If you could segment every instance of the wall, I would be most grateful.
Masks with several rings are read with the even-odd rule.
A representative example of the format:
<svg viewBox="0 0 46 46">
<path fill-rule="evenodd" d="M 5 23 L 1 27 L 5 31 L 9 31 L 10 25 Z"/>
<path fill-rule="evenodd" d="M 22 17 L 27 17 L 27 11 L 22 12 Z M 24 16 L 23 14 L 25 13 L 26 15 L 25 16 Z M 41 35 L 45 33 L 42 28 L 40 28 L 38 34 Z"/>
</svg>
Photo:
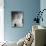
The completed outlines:
<svg viewBox="0 0 46 46">
<path fill-rule="evenodd" d="M 41 11 L 44 9 L 46 9 L 46 0 L 40 0 L 40 7 Z M 44 21 L 39 24 L 42 25 L 46 27 L 46 19 L 45 21 L 46 17 L 46 11 L 44 11 L 42 16 L 44 20 Z"/>
<path fill-rule="evenodd" d="M 5 0 L 4 3 L 5 1 L 4 6 L 5 4 L 4 15 L 4 23 L 5 21 L 4 25 L 5 29 L 4 28 L 5 35 L 4 33 L 5 37 L 5 40 L 10 41 L 17 41 L 21 38 L 25 36 L 30 30 L 31 32 L 32 24 L 32 19 L 33 21 L 34 17 L 36 17 L 35 11 L 36 12 L 38 12 L 40 8 L 40 0 Z M 24 27 L 22 28 L 12 28 L 11 23 L 11 11 L 18 11 L 16 10 L 20 11 L 19 10 L 24 12 Z"/>
</svg>

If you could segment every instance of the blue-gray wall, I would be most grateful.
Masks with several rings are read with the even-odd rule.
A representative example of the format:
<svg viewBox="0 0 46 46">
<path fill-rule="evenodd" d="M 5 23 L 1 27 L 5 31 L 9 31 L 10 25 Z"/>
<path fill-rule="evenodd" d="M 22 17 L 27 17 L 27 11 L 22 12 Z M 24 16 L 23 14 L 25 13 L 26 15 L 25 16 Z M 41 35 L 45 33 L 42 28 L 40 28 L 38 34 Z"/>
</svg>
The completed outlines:
<svg viewBox="0 0 46 46">
<path fill-rule="evenodd" d="M 36 16 L 35 12 L 39 11 L 40 7 L 40 0 L 5 0 L 5 5 L 4 3 L 5 7 L 4 11 L 4 15 L 5 19 L 4 17 L 5 22 L 4 20 L 5 24 L 4 22 L 5 29 L 4 30 L 5 34 L 4 32 L 5 36 L 5 40 L 10 41 L 17 41 L 21 38 L 23 37 L 31 30 L 32 26 L 32 21 L 35 16 L 36 18 Z M 11 23 L 11 11 L 23 11 L 24 13 L 24 27 L 22 28 L 12 28 Z"/>
<path fill-rule="evenodd" d="M 43 23 L 41 20 L 40 25 L 41 25 L 46 27 L 46 11 L 44 11 L 42 16 L 43 18 Z M 41 10 L 46 9 L 46 0 L 41 0 L 40 3 L 40 10 L 43 11 Z"/>
</svg>

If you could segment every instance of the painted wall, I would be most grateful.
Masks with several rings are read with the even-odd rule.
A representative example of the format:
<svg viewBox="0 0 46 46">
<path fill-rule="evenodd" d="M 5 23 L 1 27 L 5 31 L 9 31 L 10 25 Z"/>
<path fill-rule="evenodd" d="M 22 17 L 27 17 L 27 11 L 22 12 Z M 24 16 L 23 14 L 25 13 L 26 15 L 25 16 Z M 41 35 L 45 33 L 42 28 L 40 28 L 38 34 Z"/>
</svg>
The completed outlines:
<svg viewBox="0 0 46 46">
<path fill-rule="evenodd" d="M 44 9 L 46 9 L 46 0 L 40 0 L 40 7 L 41 11 Z M 40 25 L 41 25 L 46 27 L 46 11 L 44 11 L 42 16 L 44 20 L 43 19 L 43 23 L 41 20 Z"/>
<path fill-rule="evenodd" d="M 3 5 L 5 5 L 4 14 L 4 18 L 5 22 L 4 20 L 5 24 L 4 22 L 5 29 L 4 30 L 5 34 L 4 32 L 5 36 L 5 40 L 10 41 L 17 41 L 21 38 L 25 36 L 30 30 L 31 32 L 32 26 L 32 19 L 33 21 L 34 17 L 36 17 L 36 16 L 35 12 L 39 11 L 40 7 L 40 0 L 5 0 L 5 4 Z M 16 10 L 21 11 L 25 12 L 24 13 L 24 27 L 22 28 L 12 28 L 11 23 L 11 11 L 18 11 Z"/>
</svg>

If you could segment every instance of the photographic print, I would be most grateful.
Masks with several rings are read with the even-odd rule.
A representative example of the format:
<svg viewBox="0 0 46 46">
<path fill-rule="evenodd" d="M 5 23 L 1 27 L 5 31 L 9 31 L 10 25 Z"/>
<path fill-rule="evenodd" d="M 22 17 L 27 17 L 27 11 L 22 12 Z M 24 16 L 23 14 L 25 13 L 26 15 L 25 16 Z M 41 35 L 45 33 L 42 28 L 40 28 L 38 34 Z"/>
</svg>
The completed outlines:
<svg viewBox="0 0 46 46">
<path fill-rule="evenodd" d="M 12 26 L 15 27 L 23 27 L 24 23 L 24 13 L 21 11 L 13 11 L 11 12 L 12 22 Z"/>
</svg>

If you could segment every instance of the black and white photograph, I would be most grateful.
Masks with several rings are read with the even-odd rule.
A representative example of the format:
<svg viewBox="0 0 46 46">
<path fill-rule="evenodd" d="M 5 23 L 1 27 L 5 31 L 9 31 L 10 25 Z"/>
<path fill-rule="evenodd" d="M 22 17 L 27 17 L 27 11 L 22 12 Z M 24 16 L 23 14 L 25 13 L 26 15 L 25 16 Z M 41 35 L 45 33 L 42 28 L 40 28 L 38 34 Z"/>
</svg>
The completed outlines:
<svg viewBox="0 0 46 46">
<path fill-rule="evenodd" d="M 21 11 L 13 11 L 11 12 L 11 16 L 12 20 L 11 18 L 12 22 L 12 26 L 15 27 L 23 27 L 24 25 L 24 13 Z"/>
</svg>

